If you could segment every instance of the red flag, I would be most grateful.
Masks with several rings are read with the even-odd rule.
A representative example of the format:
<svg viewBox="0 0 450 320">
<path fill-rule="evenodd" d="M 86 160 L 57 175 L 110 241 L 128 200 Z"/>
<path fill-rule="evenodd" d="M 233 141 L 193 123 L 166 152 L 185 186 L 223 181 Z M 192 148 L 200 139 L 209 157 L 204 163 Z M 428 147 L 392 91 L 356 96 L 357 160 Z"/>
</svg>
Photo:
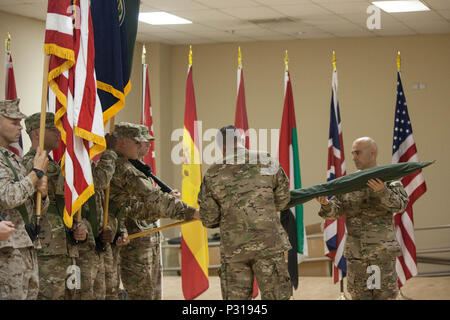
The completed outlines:
<svg viewBox="0 0 450 320">
<path fill-rule="evenodd" d="M 50 55 L 49 86 L 53 95 L 49 95 L 49 99 L 55 98 L 55 123 L 61 134 L 61 138 L 66 147 L 61 166 L 65 177 L 65 198 L 64 221 L 67 226 L 71 228 L 74 215 L 88 198 L 94 193 L 94 189 L 90 159 L 105 149 L 106 145 L 104 137 L 103 116 L 100 101 L 97 95 L 94 67 L 94 47 L 92 27 L 89 4 L 89 0 L 81 0 L 74 4 L 69 0 L 49 0 L 46 25 L 45 46 L 45 53 Z"/>
<path fill-rule="evenodd" d="M 245 135 L 245 146 L 248 150 L 249 146 L 248 125 L 248 121 L 246 107 L 245 92 L 243 71 L 240 47 L 239 48 L 239 52 L 237 78 L 237 97 L 235 119 L 235 127 L 242 130 Z"/>
<path fill-rule="evenodd" d="M 153 128 L 152 111 L 150 93 L 149 83 L 148 68 L 147 64 L 143 64 L 143 105 L 141 121 L 148 129 L 151 136 L 154 137 Z M 152 140 L 148 142 L 150 143 L 149 152 L 144 156 L 143 161 L 147 164 L 152 167 L 152 172 L 156 175 L 155 157 L 155 153 L 154 140 Z"/>
<path fill-rule="evenodd" d="M 194 299 L 209 288 L 208 268 L 209 264 L 209 255 L 206 229 L 199 220 L 181 226 L 182 233 L 181 246 L 181 266 L 182 288 L 185 299 Z M 190 51 L 189 67 L 186 88 L 185 114 L 184 121 L 183 152 L 184 162 L 182 166 L 182 199 L 186 204 L 198 208 L 197 197 L 200 189 L 201 181 L 201 169 L 199 153 L 196 107 L 194 89 L 192 75 L 192 51 Z"/>
<path fill-rule="evenodd" d="M 238 59 L 237 82 L 237 97 L 235 119 L 235 127 L 241 130 L 241 135 L 245 134 L 245 148 L 249 149 L 248 121 L 246 108 L 245 91 L 243 71 L 242 64 L 242 59 L 240 47 L 238 49 Z M 256 298 L 259 292 L 257 281 L 255 276 L 253 283 L 253 291 L 252 298 Z"/>
<path fill-rule="evenodd" d="M 5 69 L 5 100 L 12 100 L 17 99 L 17 95 L 15 81 L 13 66 L 12 58 L 9 46 L 10 45 L 9 38 L 8 39 L 6 53 L 5 58 L 6 56 Z M 19 141 L 8 146 L 10 150 L 20 157 L 24 156 L 23 155 L 23 149 L 22 136 L 20 136 Z"/>
</svg>

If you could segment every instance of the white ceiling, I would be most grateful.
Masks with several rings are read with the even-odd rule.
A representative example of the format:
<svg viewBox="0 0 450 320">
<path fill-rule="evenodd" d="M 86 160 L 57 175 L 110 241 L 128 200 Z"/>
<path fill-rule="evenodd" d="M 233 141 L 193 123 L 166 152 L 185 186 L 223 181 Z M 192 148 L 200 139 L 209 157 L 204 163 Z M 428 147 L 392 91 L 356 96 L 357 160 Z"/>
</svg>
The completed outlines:
<svg viewBox="0 0 450 320">
<path fill-rule="evenodd" d="M 370 14 L 365 12 L 372 1 L 366 0 L 141 0 L 140 12 L 165 11 L 193 21 L 188 25 L 154 26 L 139 22 L 138 33 L 138 40 L 144 42 L 160 42 L 170 44 L 192 44 L 226 42 L 241 42 L 248 41 L 348 37 L 364 37 L 450 33 L 450 0 L 421 0 L 432 10 L 424 12 L 389 14 L 381 11 L 381 29 L 369 30 L 365 24 Z M 0 0 L 0 11 L 45 20 L 47 0 Z M 264 19 L 283 19 L 276 22 L 253 22 L 249 20 L 262 20 Z"/>
</svg>

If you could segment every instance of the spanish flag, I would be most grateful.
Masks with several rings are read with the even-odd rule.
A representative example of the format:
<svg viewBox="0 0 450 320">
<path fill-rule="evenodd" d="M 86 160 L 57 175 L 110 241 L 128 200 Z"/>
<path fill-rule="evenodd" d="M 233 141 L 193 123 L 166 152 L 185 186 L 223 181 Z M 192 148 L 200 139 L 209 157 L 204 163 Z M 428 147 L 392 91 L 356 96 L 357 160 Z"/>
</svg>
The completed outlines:
<svg viewBox="0 0 450 320">
<path fill-rule="evenodd" d="M 181 229 L 182 233 L 181 246 L 181 266 L 182 286 L 183 294 L 186 300 L 194 299 L 209 288 L 208 270 L 209 262 L 208 246 L 206 229 L 202 225 L 201 221 L 197 221 L 188 224 L 182 225 Z M 182 200 L 189 205 L 198 208 L 197 199 L 201 183 L 201 173 L 200 156 L 198 144 L 198 133 L 196 124 L 197 120 L 195 98 L 192 74 L 192 51 L 190 48 L 189 59 L 189 64 L 186 88 L 186 95 L 184 125 L 183 146 L 183 154 L 184 162 L 182 166 Z"/>
</svg>

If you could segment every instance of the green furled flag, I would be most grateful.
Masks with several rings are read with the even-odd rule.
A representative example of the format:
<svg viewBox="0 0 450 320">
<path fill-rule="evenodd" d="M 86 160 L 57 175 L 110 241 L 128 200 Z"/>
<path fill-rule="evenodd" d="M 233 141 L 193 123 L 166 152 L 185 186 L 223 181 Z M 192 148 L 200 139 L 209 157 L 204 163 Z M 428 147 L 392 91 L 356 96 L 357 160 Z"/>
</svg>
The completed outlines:
<svg viewBox="0 0 450 320">
<path fill-rule="evenodd" d="M 431 162 L 411 162 L 399 163 L 375 167 L 358 171 L 322 184 L 315 185 L 304 189 L 290 190 L 291 199 L 286 208 L 293 207 L 311 200 L 319 196 L 330 196 L 352 192 L 367 187 L 367 180 L 379 178 L 383 181 L 393 181 L 413 173 L 434 163 L 435 161 Z"/>
<path fill-rule="evenodd" d="M 301 182 L 297 132 L 293 97 L 292 86 L 287 64 L 288 62 L 287 53 L 286 51 L 285 63 L 286 67 L 285 74 L 285 92 L 284 107 L 280 132 L 279 153 L 279 160 L 280 164 L 289 178 L 290 184 L 290 189 L 298 189 L 302 187 Z M 293 248 L 288 252 L 288 267 L 294 289 L 298 287 L 298 269 L 297 252 L 304 256 L 308 256 L 308 251 L 305 228 L 303 221 L 303 205 L 301 204 L 292 209 L 281 212 L 281 219 L 283 226 L 288 233 L 291 244 Z"/>
</svg>

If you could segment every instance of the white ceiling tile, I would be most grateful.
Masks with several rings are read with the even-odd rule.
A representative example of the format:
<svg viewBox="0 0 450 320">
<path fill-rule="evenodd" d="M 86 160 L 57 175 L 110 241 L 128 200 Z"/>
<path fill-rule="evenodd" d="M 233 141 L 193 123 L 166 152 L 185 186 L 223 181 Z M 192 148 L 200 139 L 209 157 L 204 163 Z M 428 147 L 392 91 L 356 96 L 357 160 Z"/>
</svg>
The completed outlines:
<svg viewBox="0 0 450 320">
<path fill-rule="evenodd" d="M 195 2 L 191 0 L 141 0 L 144 4 L 158 9 L 167 11 L 176 10 L 195 10 L 208 9 L 208 8 L 199 3 Z"/>
<path fill-rule="evenodd" d="M 0 10 L 19 15 L 44 21 L 45 21 L 47 12 L 47 6 L 41 6 L 37 4 L 33 4 L 29 3 L 31 4 L 21 4 L 5 6 L 0 6 Z"/>
<path fill-rule="evenodd" d="M 447 20 L 443 20 L 441 21 L 437 21 L 433 22 L 423 23 L 420 21 L 412 22 L 414 21 L 404 22 L 408 27 L 409 27 L 418 32 L 416 33 L 423 34 L 444 33 L 450 33 L 450 22 L 446 21 Z"/>
<path fill-rule="evenodd" d="M 290 5 L 294 4 L 299 5 L 308 4 L 312 4 L 312 1 L 310 0 L 254 0 L 254 1 L 264 5 L 271 6 L 271 7 L 281 5 Z"/>
<path fill-rule="evenodd" d="M 437 10 L 444 9 L 450 9 L 450 1 L 446 0 L 423 0 L 421 1 L 429 7 L 429 8 Z"/>
<path fill-rule="evenodd" d="M 292 40 L 296 39 L 296 38 L 290 35 L 280 34 L 275 35 L 277 36 L 261 35 L 256 35 L 251 37 L 254 39 L 260 41 L 265 41 L 272 40 L 270 41 L 285 40 Z"/>
<path fill-rule="evenodd" d="M 330 12 L 315 4 L 299 5 L 295 4 L 297 5 L 281 5 L 273 6 L 273 9 L 291 17 L 303 17 L 311 15 L 315 15 L 326 14 L 330 13 Z"/>
<path fill-rule="evenodd" d="M 368 3 L 372 1 L 370 0 L 311 0 L 312 2 L 320 4 L 329 3 L 351 3 L 351 2 L 355 3 L 359 2 L 359 3 L 363 2 Z"/>
<path fill-rule="evenodd" d="M 450 10 L 440 10 L 438 13 L 442 16 L 447 19 L 450 19 Z"/>
<path fill-rule="evenodd" d="M 334 13 L 340 14 L 357 13 L 363 14 L 367 16 L 369 16 L 367 13 L 367 8 L 369 7 L 370 3 L 362 2 L 349 2 L 341 3 L 331 2 L 329 3 L 325 3 L 321 4 L 322 7 Z"/>
<path fill-rule="evenodd" d="M 263 19 L 278 18 L 283 17 L 283 14 L 277 12 L 271 9 L 261 6 L 256 7 L 248 8 L 232 8 L 222 9 L 220 10 L 235 17 L 246 20 L 255 19 Z"/>
<path fill-rule="evenodd" d="M 406 21 L 404 22 L 414 21 L 431 22 L 437 20 L 442 20 L 443 18 L 433 11 L 424 11 L 420 12 L 416 12 L 394 13 L 389 14 L 400 21 Z"/>
<path fill-rule="evenodd" d="M 187 11 L 183 10 L 176 10 L 172 11 L 172 13 L 183 18 L 188 19 L 194 22 L 212 21 L 219 20 L 227 20 L 234 21 L 237 19 L 227 14 L 214 9 L 209 9 L 207 10 L 197 10 L 193 11 L 191 10 Z"/>
<path fill-rule="evenodd" d="M 200 3 L 205 6 L 212 8 L 216 8 L 221 9 L 226 8 L 247 7 L 251 7 L 259 5 L 254 1 L 250 0 L 194 0 L 199 3 Z"/>
</svg>

